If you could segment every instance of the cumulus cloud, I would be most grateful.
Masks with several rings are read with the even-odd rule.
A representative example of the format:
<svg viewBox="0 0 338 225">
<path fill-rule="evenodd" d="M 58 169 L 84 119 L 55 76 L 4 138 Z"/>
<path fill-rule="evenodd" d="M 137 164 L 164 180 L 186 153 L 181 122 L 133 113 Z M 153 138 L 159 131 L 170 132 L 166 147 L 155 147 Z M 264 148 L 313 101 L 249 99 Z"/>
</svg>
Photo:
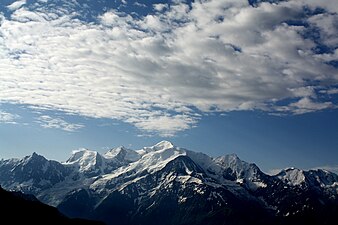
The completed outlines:
<svg viewBox="0 0 338 225">
<path fill-rule="evenodd" d="M 327 90 L 338 84 L 337 68 L 329 64 L 336 56 L 336 50 L 321 52 L 315 50 L 319 45 L 333 48 L 337 41 L 335 33 L 337 17 L 334 0 L 322 1 L 284 1 L 277 3 L 260 3 L 254 6 L 243 0 L 194 1 L 190 6 L 182 0 L 170 5 L 154 5 L 155 13 L 142 17 L 134 17 L 114 9 L 99 15 L 96 22 L 81 21 L 71 10 L 54 12 L 50 9 L 32 9 L 21 7 L 14 11 L 9 18 L 0 17 L 0 100 L 16 103 L 21 103 L 73 113 L 96 118 L 113 118 L 133 124 L 141 130 L 147 132 L 156 132 L 164 136 L 170 136 L 180 131 L 194 127 L 203 114 L 214 111 L 225 112 L 236 110 L 263 110 L 271 113 L 298 114 L 316 111 L 334 107 L 330 99 L 319 98 L 320 91 Z M 317 7 L 324 9 L 322 13 L 304 13 L 304 7 L 314 11 Z M 318 38 L 306 35 L 313 30 L 320 32 Z"/>
<path fill-rule="evenodd" d="M 73 132 L 84 127 L 85 126 L 81 124 L 69 123 L 64 120 L 65 119 L 59 118 L 54 118 L 50 116 L 46 115 L 43 115 L 37 118 L 37 122 L 44 128 L 52 128 L 59 129 L 70 132 Z"/>
<path fill-rule="evenodd" d="M 15 124 L 17 123 L 16 120 L 21 117 L 20 116 L 16 114 L 14 114 L 0 110 L 0 125 L 1 123 L 10 124 Z"/>
</svg>

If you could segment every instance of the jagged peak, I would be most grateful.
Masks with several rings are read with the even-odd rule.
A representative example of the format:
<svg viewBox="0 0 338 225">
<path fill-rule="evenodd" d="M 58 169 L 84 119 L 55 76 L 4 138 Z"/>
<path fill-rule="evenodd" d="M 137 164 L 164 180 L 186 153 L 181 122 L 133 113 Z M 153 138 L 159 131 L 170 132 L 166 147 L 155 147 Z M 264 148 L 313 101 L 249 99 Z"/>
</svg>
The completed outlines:
<svg viewBox="0 0 338 225">
<path fill-rule="evenodd" d="M 218 164 L 219 164 L 223 166 L 230 167 L 234 169 L 235 168 L 242 170 L 248 169 L 250 167 L 255 166 L 256 168 L 256 165 L 252 163 L 249 163 L 240 159 L 237 154 L 233 153 L 225 155 L 215 158 L 214 161 Z"/>
<path fill-rule="evenodd" d="M 231 169 L 231 173 L 236 176 L 237 179 L 254 180 L 259 178 L 259 176 L 263 174 L 263 173 L 256 164 L 247 162 L 242 160 L 234 153 L 230 154 L 229 154 L 218 157 L 213 160 L 217 165 L 226 170 Z"/>
<path fill-rule="evenodd" d="M 47 160 L 44 156 L 40 155 L 35 152 L 32 153 L 32 154 L 23 158 L 23 161 L 27 162 L 33 160 L 44 160 L 48 161 Z"/>
<path fill-rule="evenodd" d="M 299 185 L 305 182 L 306 177 L 304 171 L 300 169 L 292 167 L 282 170 L 280 173 L 279 172 L 276 176 L 282 180 L 286 181 L 289 184 L 295 186 L 295 185 Z"/>
</svg>

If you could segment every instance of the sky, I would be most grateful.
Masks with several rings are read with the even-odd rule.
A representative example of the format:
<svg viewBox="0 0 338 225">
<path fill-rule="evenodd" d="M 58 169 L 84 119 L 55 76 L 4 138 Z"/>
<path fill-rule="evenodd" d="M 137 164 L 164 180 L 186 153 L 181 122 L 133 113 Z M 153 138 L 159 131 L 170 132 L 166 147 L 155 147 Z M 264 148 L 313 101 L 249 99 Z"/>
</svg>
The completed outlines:
<svg viewBox="0 0 338 225">
<path fill-rule="evenodd" d="M 151 146 L 162 140 L 169 140 L 177 146 L 205 153 L 214 157 L 235 152 L 243 160 L 256 163 L 263 171 L 272 173 L 282 168 L 295 167 L 303 169 L 322 168 L 338 172 L 338 9 L 336 0 L 317 1 L 313 0 L 268 1 L 252 0 L 173 0 L 169 1 L 157 0 L 144 1 L 116 0 L 0 0 L 0 158 L 22 157 L 35 151 L 50 159 L 65 161 L 74 149 L 86 148 L 103 153 L 109 149 L 121 145 L 133 149 Z"/>
</svg>

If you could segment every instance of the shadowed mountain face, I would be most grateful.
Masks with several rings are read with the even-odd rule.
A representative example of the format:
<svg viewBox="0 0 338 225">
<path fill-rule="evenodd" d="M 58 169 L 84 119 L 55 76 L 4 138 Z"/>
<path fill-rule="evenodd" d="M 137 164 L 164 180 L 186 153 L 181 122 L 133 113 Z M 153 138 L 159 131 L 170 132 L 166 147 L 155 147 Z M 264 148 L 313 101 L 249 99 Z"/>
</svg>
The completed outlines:
<svg viewBox="0 0 338 225">
<path fill-rule="evenodd" d="M 64 163 L 48 160 L 35 153 L 22 159 L 12 159 L 0 161 L 0 184 L 5 188 L 35 195 L 40 200 L 47 204 L 55 206 L 64 214 L 73 218 L 78 217 L 103 221 L 110 225 L 154 225 L 159 223 L 165 225 L 203 225 L 278 224 L 282 225 L 305 224 L 335 224 L 338 219 L 338 175 L 322 170 L 303 171 L 298 169 L 292 168 L 287 169 L 274 176 L 265 175 L 255 164 L 242 161 L 234 154 L 213 158 L 203 154 L 176 147 L 169 142 L 164 141 L 152 146 L 135 151 L 120 147 L 113 149 L 102 155 L 97 152 L 86 150 L 77 151 Z"/>
<path fill-rule="evenodd" d="M 34 196 L 22 194 L 21 192 L 10 192 L 6 191 L 0 187 L 0 205 L 1 217 L 2 221 L 6 221 L 10 224 L 45 224 L 80 225 L 104 225 L 100 222 L 96 222 L 80 219 L 70 219 L 65 216 L 59 212 L 56 208 L 46 205 L 38 201 Z"/>
</svg>

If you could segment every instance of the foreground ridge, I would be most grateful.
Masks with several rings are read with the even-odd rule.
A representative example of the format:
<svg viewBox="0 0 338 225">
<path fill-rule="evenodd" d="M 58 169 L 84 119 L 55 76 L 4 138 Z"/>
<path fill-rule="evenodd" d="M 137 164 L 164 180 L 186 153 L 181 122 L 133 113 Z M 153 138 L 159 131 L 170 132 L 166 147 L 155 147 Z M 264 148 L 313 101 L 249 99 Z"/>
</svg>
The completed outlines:
<svg viewBox="0 0 338 225">
<path fill-rule="evenodd" d="M 104 225 L 103 223 L 80 219 L 70 219 L 61 214 L 56 208 L 46 205 L 38 201 L 34 196 L 30 195 L 26 195 L 19 192 L 10 192 L 6 191 L 0 187 L 0 196 L 1 200 L 0 207 L 2 215 L 2 221 L 10 221 L 11 224 L 52 224 L 75 225 Z"/>
<path fill-rule="evenodd" d="M 167 141 L 163 141 L 153 146 L 147 147 L 134 151 L 121 146 L 114 148 L 103 154 L 85 149 L 74 151 L 69 159 L 62 163 L 47 159 L 35 153 L 22 159 L 9 159 L 0 161 L 0 185 L 8 190 L 13 190 L 35 195 L 40 201 L 56 207 L 67 216 L 99 220 L 103 221 L 108 224 L 157 224 L 158 220 L 167 225 L 212 224 L 334 224 L 338 218 L 338 175 L 321 169 L 305 171 L 294 168 L 288 168 L 273 176 L 268 175 L 262 172 L 257 165 L 243 161 L 235 153 L 215 158 L 199 153 L 178 147 Z"/>
</svg>

